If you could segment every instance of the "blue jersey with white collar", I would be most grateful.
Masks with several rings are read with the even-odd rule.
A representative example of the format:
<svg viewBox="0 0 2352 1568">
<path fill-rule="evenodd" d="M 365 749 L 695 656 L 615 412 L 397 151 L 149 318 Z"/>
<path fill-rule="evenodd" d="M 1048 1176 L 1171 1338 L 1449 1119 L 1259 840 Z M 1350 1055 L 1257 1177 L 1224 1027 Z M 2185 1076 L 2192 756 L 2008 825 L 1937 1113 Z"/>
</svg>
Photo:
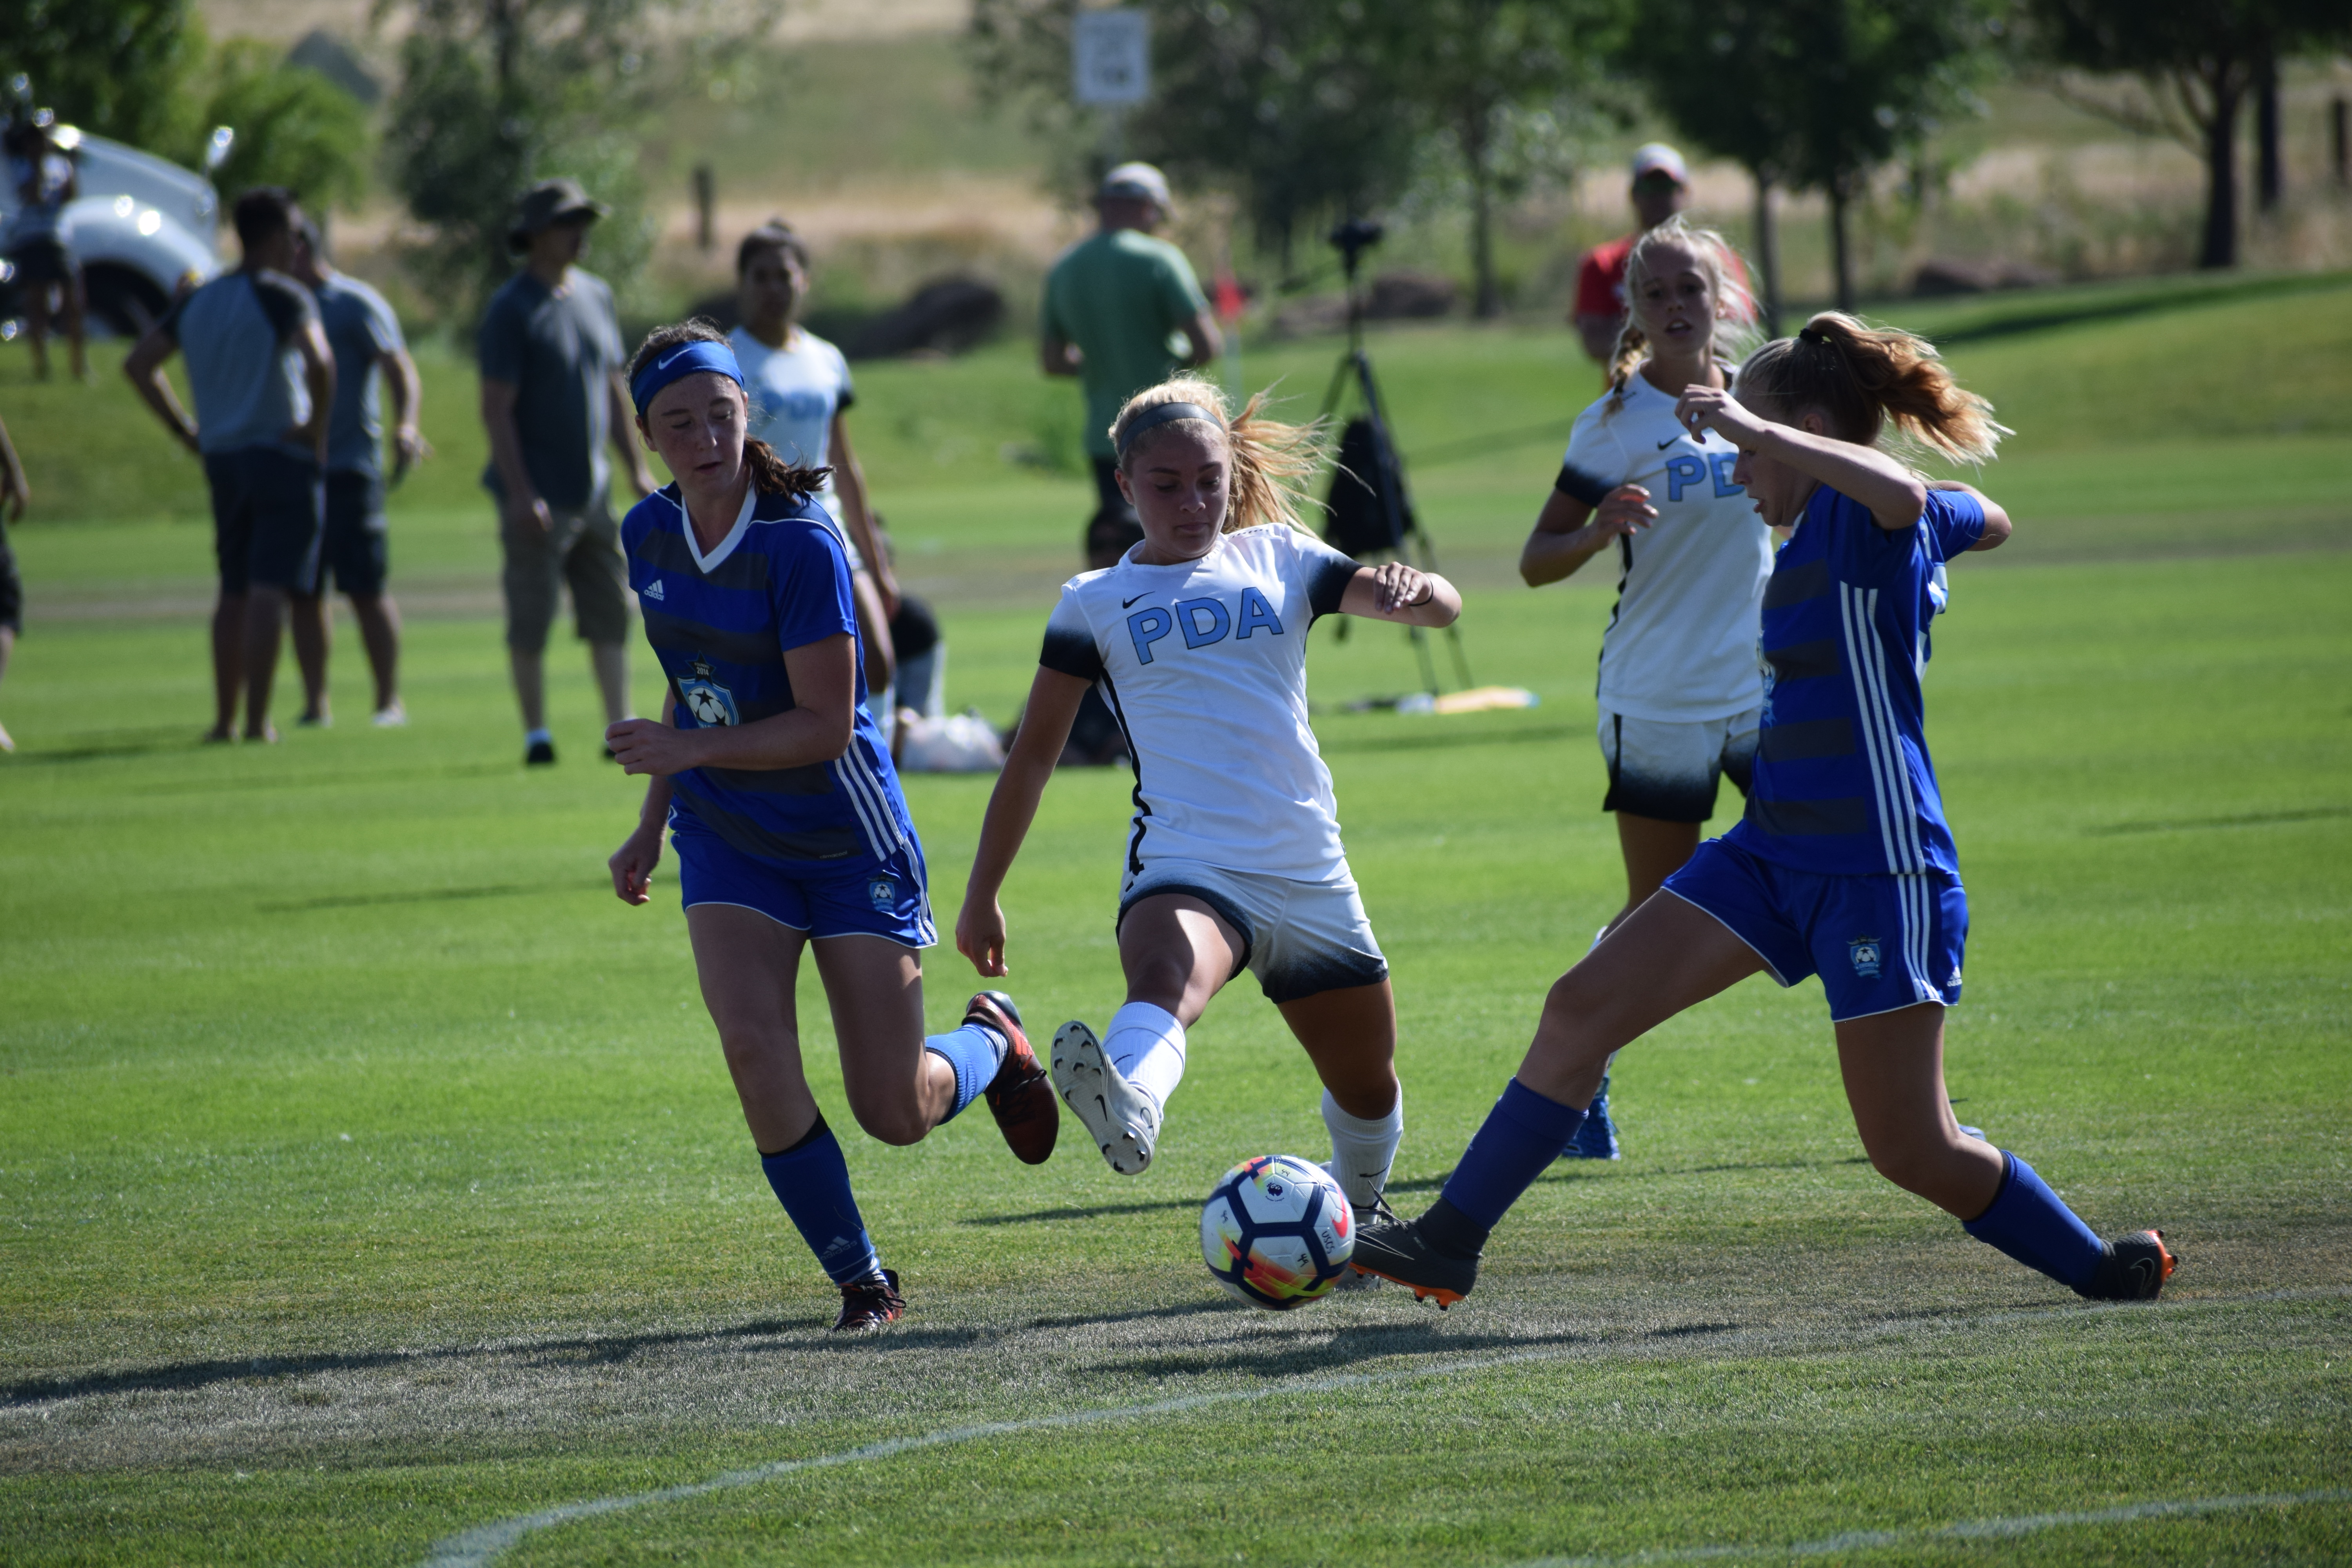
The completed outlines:
<svg viewBox="0 0 2352 1568">
<path fill-rule="evenodd" d="M 1968 492 L 1931 489 L 1920 521 L 1906 530 L 1884 531 L 1862 504 L 1824 486 L 1816 489 L 1793 536 L 1780 551 L 1762 599 L 1761 641 L 1767 681 L 1757 756 L 1745 817 L 1725 837 L 1764 860 L 1822 874 L 1958 873 L 1957 857 L 1925 740 L 1921 677 L 1929 656 L 1928 622 L 1944 605 L 1946 560 L 1974 546 L 1986 526 L 1981 503 Z"/>
<path fill-rule="evenodd" d="M 646 634 L 668 679 L 679 729 L 753 722 L 795 707 L 783 656 L 787 651 L 845 633 L 858 637 L 850 574 L 840 539 L 817 502 L 751 490 L 731 532 L 708 556 L 699 549 L 674 484 L 640 501 L 625 517 L 622 531 L 631 585 L 640 597 Z M 745 855 L 775 863 L 830 862 L 844 871 L 865 868 L 917 841 L 887 745 L 866 708 L 861 643 L 856 656 L 854 730 L 846 752 L 833 761 L 782 770 L 692 769 L 673 777 L 672 826 L 685 815 Z"/>
</svg>

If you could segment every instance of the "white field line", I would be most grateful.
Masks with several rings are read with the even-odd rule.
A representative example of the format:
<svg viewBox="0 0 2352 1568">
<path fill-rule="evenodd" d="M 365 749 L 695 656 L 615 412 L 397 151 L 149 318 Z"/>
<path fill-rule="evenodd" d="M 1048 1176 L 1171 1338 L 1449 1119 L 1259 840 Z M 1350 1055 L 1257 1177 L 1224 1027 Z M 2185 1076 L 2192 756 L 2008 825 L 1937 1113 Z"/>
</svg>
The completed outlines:
<svg viewBox="0 0 2352 1568">
<path fill-rule="evenodd" d="M 1969 1541 L 2013 1538 L 2052 1529 L 2200 1516 L 2221 1511 L 2287 1508 L 2315 1503 L 2352 1501 L 2352 1489 L 2326 1489 L 2302 1492 L 2231 1496 L 2192 1500 L 2147 1501 L 2102 1510 L 1975 1520 L 1938 1527 L 1889 1531 L 1857 1531 L 1804 1542 L 1721 1544 L 1654 1550 L 1617 1556 L 1549 1557 L 1517 1564 L 1512 1568 L 1637 1568 L 1641 1565 L 1739 1559 L 1833 1555 L 1941 1541 Z"/>
<path fill-rule="evenodd" d="M 759 1485 L 804 1471 L 888 1458 L 904 1453 L 1018 1434 L 1137 1419 L 1213 1407 L 1456 1375 L 1521 1364 L 1594 1357 L 1602 1347 L 1574 1345 L 1454 1360 L 1383 1372 L 1294 1379 L 1265 1386 L 954 1427 L 869 1444 L 856 1448 L 730 1472 L 698 1482 L 569 1503 L 468 1529 L 436 1542 L 419 1568 L 485 1568 L 527 1535 L 583 1520 Z M 1761 1553 L 1823 1552 L 1881 1543 L 1882 1536 L 1866 1532 L 1795 1546 L 1713 1546 L 1627 1558 L 1542 1560 L 1548 1568 L 1576 1564 L 1628 1564 Z M 2126 1310 L 2129 1306 L 2070 1306 L 1921 1320 L 1865 1337 L 1878 1342 L 1911 1331 L 1972 1328 Z M 1930 1531 L 1886 1533 L 1886 1542 L 1939 1534 L 1961 1538 L 2023 1533 L 2058 1524 L 2105 1521 L 2104 1513 L 1970 1521 Z M 2157 1517 L 2162 1510 L 2189 1512 L 2352 1497 L 2352 1492 L 2330 1491 L 2275 1497 L 2145 1503 L 2114 1512 L 2116 1517 Z M 2183 1302 L 2167 1311 L 2345 1297 L 2344 1289 L 2275 1291 Z M 1718 1334 L 1693 1334 L 1687 1342 L 1753 1348 L 1819 1338 L 1816 1331 L 1731 1331 Z M 1865 1341 L 1848 1331 L 1843 1344 L 1853 1349 Z"/>
</svg>

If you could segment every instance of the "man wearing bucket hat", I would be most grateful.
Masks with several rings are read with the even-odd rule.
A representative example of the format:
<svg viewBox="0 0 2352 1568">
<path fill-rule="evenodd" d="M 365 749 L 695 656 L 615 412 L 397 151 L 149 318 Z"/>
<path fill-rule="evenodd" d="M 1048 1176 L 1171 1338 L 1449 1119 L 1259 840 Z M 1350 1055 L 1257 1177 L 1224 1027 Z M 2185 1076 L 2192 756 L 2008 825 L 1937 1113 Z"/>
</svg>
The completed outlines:
<svg viewBox="0 0 2352 1568">
<path fill-rule="evenodd" d="M 1638 148 L 1632 158 L 1629 196 L 1641 226 L 1637 232 L 1595 247 L 1581 260 L 1571 321 L 1589 356 L 1605 366 L 1610 363 L 1627 312 L 1623 286 L 1628 257 L 1635 239 L 1689 205 L 1692 192 L 1684 157 L 1670 145 L 1654 142 Z M 1743 268 L 1738 281 L 1746 284 Z"/>
<path fill-rule="evenodd" d="M 571 587 L 577 634 L 587 642 L 608 725 L 628 717 L 625 650 L 628 626 L 625 565 L 608 501 L 610 471 L 604 449 L 608 440 L 623 458 L 637 496 L 652 493 L 656 484 L 635 437 L 632 408 L 620 374 L 626 358 L 609 286 L 576 266 L 590 226 L 607 211 L 572 179 L 543 180 L 522 195 L 508 239 L 524 264 L 490 300 L 478 337 L 482 414 L 492 454 L 482 481 L 499 500 L 510 668 L 526 732 L 526 764 L 552 763 L 556 756 L 545 717 L 543 653 L 563 585 Z"/>
<path fill-rule="evenodd" d="M 1133 512 L 1118 489 L 1109 429 L 1126 398 L 1181 368 L 1208 364 L 1222 350 L 1221 335 L 1193 271 L 1181 249 L 1152 234 L 1167 219 L 1172 204 L 1163 173 L 1150 163 L 1131 161 L 1108 170 L 1094 195 L 1100 228 L 1061 256 L 1047 276 L 1041 315 L 1042 364 L 1047 376 L 1076 376 L 1082 383 L 1086 407 L 1085 447 L 1095 470 L 1099 506 L 1085 534 L 1089 567 L 1108 566 L 1143 534 Z M 1180 333 L 1186 346 L 1181 354 L 1171 346 Z"/>
</svg>

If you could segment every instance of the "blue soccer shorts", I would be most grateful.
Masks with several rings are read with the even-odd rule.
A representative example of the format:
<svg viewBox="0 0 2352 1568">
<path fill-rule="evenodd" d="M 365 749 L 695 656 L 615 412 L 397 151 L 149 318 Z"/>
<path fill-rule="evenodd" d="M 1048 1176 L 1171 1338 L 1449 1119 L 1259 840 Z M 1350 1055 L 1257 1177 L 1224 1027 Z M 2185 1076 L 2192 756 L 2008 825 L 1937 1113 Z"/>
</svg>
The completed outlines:
<svg viewBox="0 0 2352 1568">
<path fill-rule="evenodd" d="M 1822 981 L 1833 1022 L 1843 1022 L 1927 1003 L 1954 1005 L 1959 999 L 1969 912 L 1960 879 L 1948 873 L 1827 875 L 1783 868 L 1718 838 L 1704 842 L 1686 864 L 1664 882 L 1663 889 L 1714 917 L 1755 952 L 1781 986 L 1790 986 L 1817 973 Z"/>
<path fill-rule="evenodd" d="M 936 945 L 939 939 L 928 900 L 927 869 L 919 843 L 912 838 L 883 863 L 860 855 L 854 862 L 812 861 L 792 864 L 757 858 L 734 848 L 685 813 L 672 816 L 672 845 L 678 857 L 683 907 L 732 905 L 751 909 L 815 940 L 855 934 L 878 936 L 916 950 Z"/>
</svg>

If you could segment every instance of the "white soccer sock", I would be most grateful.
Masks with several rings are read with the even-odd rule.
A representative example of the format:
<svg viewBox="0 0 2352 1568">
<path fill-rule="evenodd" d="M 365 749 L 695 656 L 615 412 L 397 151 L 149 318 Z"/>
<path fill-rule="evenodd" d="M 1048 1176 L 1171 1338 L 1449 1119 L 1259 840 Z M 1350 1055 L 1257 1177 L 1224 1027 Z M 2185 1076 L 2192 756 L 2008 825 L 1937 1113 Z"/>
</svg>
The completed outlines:
<svg viewBox="0 0 2352 1568">
<path fill-rule="evenodd" d="M 1149 1003 L 1129 1002 L 1113 1015 L 1101 1043 L 1106 1058 L 1129 1085 L 1150 1097 L 1164 1111 L 1167 1099 L 1181 1079 L 1185 1067 L 1186 1037 L 1184 1027 L 1172 1013 Z"/>
<path fill-rule="evenodd" d="M 1339 1181 L 1353 1208 L 1365 1210 L 1386 1187 L 1402 1131 L 1402 1094 L 1387 1116 L 1375 1120 L 1358 1119 L 1342 1110 L 1327 1088 L 1322 1096 L 1321 1112 L 1332 1140 L 1333 1155 L 1327 1168 Z"/>
</svg>

